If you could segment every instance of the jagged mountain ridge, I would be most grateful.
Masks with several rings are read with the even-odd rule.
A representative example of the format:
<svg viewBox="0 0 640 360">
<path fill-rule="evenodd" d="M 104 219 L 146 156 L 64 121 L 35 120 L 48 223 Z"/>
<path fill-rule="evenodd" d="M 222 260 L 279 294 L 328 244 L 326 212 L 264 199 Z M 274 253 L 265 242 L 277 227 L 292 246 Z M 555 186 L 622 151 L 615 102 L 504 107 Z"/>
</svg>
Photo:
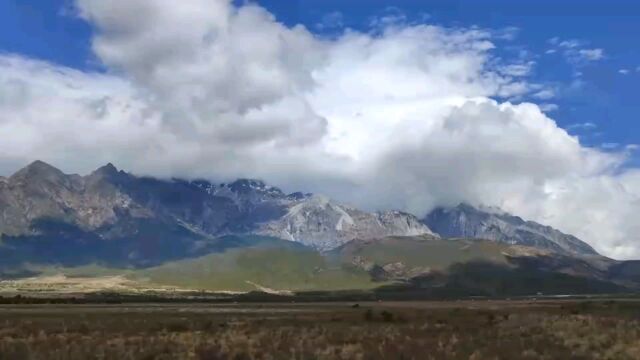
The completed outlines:
<svg viewBox="0 0 640 360">
<path fill-rule="evenodd" d="M 0 233 L 16 243 L 26 236 L 35 244 L 44 238 L 53 243 L 70 238 L 84 244 L 105 240 L 113 243 L 130 241 L 130 254 L 123 252 L 117 255 L 120 259 L 131 255 L 142 259 L 151 252 L 162 252 L 163 246 L 175 253 L 178 247 L 185 248 L 177 253 L 192 253 L 202 248 L 206 242 L 223 235 L 252 233 L 270 235 L 302 243 L 320 250 L 327 250 L 362 236 L 413 235 L 432 232 L 412 215 L 396 212 L 368 213 L 338 204 L 326 199 L 323 208 L 316 207 L 318 196 L 300 193 L 287 194 L 258 180 L 243 179 L 227 184 L 216 185 L 204 180 L 163 180 L 147 177 L 138 177 L 117 169 L 111 163 L 85 176 L 65 174 L 51 165 L 37 160 L 0 183 Z M 163 231 L 180 240 L 173 245 L 169 236 L 163 237 Z M 296 212 L 300 208 L 315 208 L 316 211 L 304 213 Z"/>
<path fill-rule="evenodd" d="M 322 251 L 329 251 L 355 239 L 361 240 L 389 236 L 410 236 L 425 235 L 449 237 L 480 238 L 511 244 L 529 246 L 570 255 L 596 255 L 591 247 L 573 236 L 563 234 L 554 229 L 501 212 L 478 209 L 464 204 L 452 209 L 435 209 L 423 221 L 408 213 L 393 211 L 371 213 L 337 203 L 323 196 L 300 192 L 288 194 L 259 180 L 242 179 L 226 184 L 214 184 L 205 180 L 165 180 L 136 176 L 117 169 L 110 163 L 85 176 L 68 175 L 42 161 L 36 161 L 9 177 L 0 179 L 0 233 L 16 242 L 22 237 L 31 237 L 31 242 L 38 243 L 43 236 L 50 239 L 52 247 L 63 239 L 71 239 L 80 242 L 89 250 L 89 243 L 104 240 L 122 244 L 122 250 L 113 256 L 124 261 L 130 257 L 143 261 L 145 257 L 160 257 L 165 248 L 175 256 L 184 256 L 204 251 L 213 238 L 231 234 L 260 234 L 297 242 Z"/>
<path fill-rule="evenodd" d="M 488 271 L 487 279 L 499 276 L 521 280 L 531 273 L 538 274 L 543 284 L 554 273 L 572 276 L 564 280 L 612 282 L 622 286 L 637 287 L 637 266 L 598 256 L 592 248 L 576 238 L 548 227 L 495 210 L 474 207 L 464 204 L 452 209 L 436 209 L 423 220 L 405 212 L 389 211 L 373 213 L 337 203 L 323 196 L 305 193 L 286 193 L 259 180 L 242 179 L 226 184 L 216 184 L 203 180 L 160 179 L 134 176 L 108 164 L 85 176 L 66 174 L 44 162 L 36 162 L 0 181 L 0 276 L 17 271 L 35 271 L 29 265 L 75 268 L 81 265 L 96 264 L 118 269 L 142 268 L 149 269 L 175 262 L 178 267 L 196 260 L 192 268 L 210 267 L 211 271 L 203 273 L 198 284 L 215 286 L 208 280 L 212 271 L 224 270 L 228 280 L 246 281 L 242 276 L 258 276 L 258 282 L 300 269 L 305 273 L 292 279 L 304 288 L 338 288 L 354 286 L 370 287 L 379 282 L 416 280 L 421 287 L 424 283 L 437 289 L 453 264 L 465 264 L 480 260 L 494 265 L 488 269 L 470 267 L 474 271 Z M 467 238 L 444 240 L 431 230 L 430 224 L 445 238 Z M 275 284 L 290 284 L 282 279 L 270 279 Z M 459 274 L 453 271 L 455 286 Z M 173 273 L 172 267 L 161 274 Z"/>
<path fill-rule="evenodd" d="M 342 245 L 354 239 L 365 239 L 396 235 L 412 236 L 419 235 L 436 235 L 417 218 L 410 214 L 397 211 L 391 211 L 372 213 L 365 212 L 352 207 L 335 204 L 323 196 L 315 195 L 293 203 L 286 215 L 279 219 L 262 225 L 258 233 L 291 240 L 322 250 L 330 250 Z"/>
<path fill-rule="evenodd" d="M 425 217 L 423 221 L 434 231 L 444 237 L 473 238 L 485 239 L 515 245 L 527 246 L 569 255 L 597 255 L 596 251 L 589 245 L 574 236 L 565 234 L 553 228 L 531 221 L 526 221 L 519 217 L 494 209 L 477 208 L 465 203 L 449 208 L 436 208 Z"/>
</svg>

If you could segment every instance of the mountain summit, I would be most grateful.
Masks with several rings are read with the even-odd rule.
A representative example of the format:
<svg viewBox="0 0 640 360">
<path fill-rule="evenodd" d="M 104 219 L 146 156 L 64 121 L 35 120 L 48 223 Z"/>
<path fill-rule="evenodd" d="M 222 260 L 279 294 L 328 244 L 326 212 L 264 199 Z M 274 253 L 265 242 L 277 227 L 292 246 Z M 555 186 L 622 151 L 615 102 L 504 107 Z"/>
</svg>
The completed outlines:
<svg viewBox="0 0 640 360">
<path fill-rule="evenodd" d="M 596 251 L 590 246 L 572 235 L 568 235 L 550 227 L 531 221 L 526 221 L 519 217 L 514 216 L 497 209 L 479 208 L 464 203 L 452 208 L 437 208 L 425 217 L 424 221 L 430 228 L 444 237 L 454 238 L 475 238 L 491 240 L 508 244 L 528 246 L 565 254 L 586 255 L 597 255 Z"/>
<path fill-rule="evenodd" d="M 9 177 L 0 179 L 0 279 L 6 274 L 38 272 L 52 267 L 67 269 L 93 264 L 111 269 L 127 269 L 161 284 L 222 289 L 247 289 L 246 281 L 300 289 L 347 289 L 376 287 L 378 282 L 398 281 L 410 287 L 440 289 L 446 284 L 459 291 L 460 277 L 470 276 L 468 284 L 475 293 L 484 294 L 475 278 L 479 270 L 491 285 L 497 277 L 510 284 L 516 274 L 521 280 L 538 275 L 543 285 L 556 278 L 562 290 L 570 290 L 575 282 L 586 284 L 584 291 L 594 290 L 590 285 L 605 283 L 614 286 L 597 289 L 615 289 L 619 286 L 639 287 L 637 263 L 616 261 L 598 255 L 592 247 L 576 238 L 544 225 L 525 220 L 494 208 L 477 208 L 464 203 L 452 208 L 436 208 L 422 220 L 402 211 L 369 212 L 339 203 L 323 195 L 298 192 L 289 194 L 260 180 L 242 179 L 221 185 L 205 180 L 164 179 L 135 176 L 108 164 L 85 176 L 67 174 L 38 160 Z M 542 287 L 525 285 L 522 291 L 537 293 Z"/>
<path fill-rule="evenodd" d="M 320 195 L 295 193 L 288 195 L 279 189 L 258 180 L 241 179 L 228 184 L 213 184 L 204 180 L 193 181 L 178 179 L 166 180 L 136 176 L 119 170 L 110 163 L 85 176 L 68 175 L 42 161 L 36 161 L 0 183 L 0 233 L 5 241 L 23 245 L 28 243 L 48 245 L 62 252 L 66 246 L 82 245 L 86 260 L 103 260 L 100 256 L 110 256 L 110 260 L 144 264 L 198 252 L 215 237 L 233 234 L 261 234 L 301 243 L 319 250 L 330 250 L 354 239 L 393 235 L 402 236 L 432 234 L 429 228 L 412 215 L 399 212 L 370 213 L 342 205 Z"/>
</svg>

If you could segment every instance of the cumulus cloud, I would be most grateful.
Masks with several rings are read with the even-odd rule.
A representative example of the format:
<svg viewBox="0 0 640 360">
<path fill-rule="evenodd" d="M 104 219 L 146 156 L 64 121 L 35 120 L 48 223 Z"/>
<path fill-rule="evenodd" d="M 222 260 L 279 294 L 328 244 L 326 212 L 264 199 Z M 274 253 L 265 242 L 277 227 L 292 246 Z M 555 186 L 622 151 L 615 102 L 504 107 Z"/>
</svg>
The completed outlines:
<svg viewBox="0 0 640 360">
<path fill-rule="evenodd" d="M 104 74 L 78 71 L 18 56 L 0 55 L 0 171 L 7 173 L 36 157 L 49 161 L 67 171 L 85 172 L 108 161 L 135 172 L 160 176 L 187 176 L 226 180 L 237 177 L 259 177 L 290 190 L 318 191 L 369 209 L 398 208 L 422 215 L 435 206 L 464 202 L 501 206 L 506 210 L 580 236 L 608 255 L 619 257 L 640 256 L 640 246 L 633 237 L 638 229 L 633 220 L 640 209 L 640 175 L 634 170 L 622 170 L 626 153 L 587 148 L 542 112 L 553 108 L 529 103 L 497 102 L 499 98 L 516 98 L 530 93 L 543 100 L 553 95 L 527 79 L 535 63 L 502 59 L 493 54 L 501 39 L 494 31 L 475 28 L 447 28 L 407 22 L 400 15 L 375 23 L 376 29 L 366 33 L 348 30 L 330 39 L 316 36 L 302 26 L 286 27 L 259 5 L 234 6 L 227 0 L 188 0 L 177 7 L 170 0 L 77 0 L 77 13 L 94 27 L 93 51 L 108 71 Z"/>
</svg>

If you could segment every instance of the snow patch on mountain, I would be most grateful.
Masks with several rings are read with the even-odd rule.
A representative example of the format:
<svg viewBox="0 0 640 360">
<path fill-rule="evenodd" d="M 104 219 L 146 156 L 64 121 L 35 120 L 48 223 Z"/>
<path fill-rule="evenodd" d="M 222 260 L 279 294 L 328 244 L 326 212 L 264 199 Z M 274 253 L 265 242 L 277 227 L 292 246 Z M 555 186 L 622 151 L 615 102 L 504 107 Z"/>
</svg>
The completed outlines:
<svg viewBox="0 0 640 360">
<path fill-rule="evenodd" d="M 263 224 L 258 232 L 262 234 L 292 240 L 317 249 L 323 251 L 331 250 L 355 239 L 367 239 L 388 236 L 410 236 L 427 234 L 434 235 L 431 230 L 412 215 L 396 211 L 370 213 L 346 206 L 334 203 L 327 197 L 319 195 L 314 195 L 291 205 L 286 215 L 280 219 Z"/>
</svg>

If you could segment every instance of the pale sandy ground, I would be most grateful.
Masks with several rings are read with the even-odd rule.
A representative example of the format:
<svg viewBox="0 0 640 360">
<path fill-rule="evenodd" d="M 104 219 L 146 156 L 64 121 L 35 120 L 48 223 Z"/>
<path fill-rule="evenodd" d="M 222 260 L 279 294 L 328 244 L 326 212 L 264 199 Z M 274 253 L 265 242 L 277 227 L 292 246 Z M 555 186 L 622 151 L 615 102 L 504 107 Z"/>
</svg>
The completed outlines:
<svg viewBox="0 0 640 360">
<path fill-rule="evenodd" d="M 0 294 L 7 293 L 50 293 L 63 294 L 88 293 L 104 291 L 109 292 L 131 293 L 150 292 L 168 292 L 177 293 L 198 291 L 198 289 L 181 288 L 172 286 L 163 286 L 151 283 L 144 280 L 134 280 L 122 275 L 90 277 L 70 277 L 63 274 L 55 274 L 57 275 L 40 276 L 21 279 L 9 280 L 4 280 L 0 281 Z M 272 289 L 250 281 L 245 281 L 254 287 L 259 291 L 272 294 L 287 295 L 293 295 L 293 292 L 286 290 L 280 290 Z M 246 292 L 219 290 L 214 293 L 232 295 L 245 293 Z"/>
</svg>

